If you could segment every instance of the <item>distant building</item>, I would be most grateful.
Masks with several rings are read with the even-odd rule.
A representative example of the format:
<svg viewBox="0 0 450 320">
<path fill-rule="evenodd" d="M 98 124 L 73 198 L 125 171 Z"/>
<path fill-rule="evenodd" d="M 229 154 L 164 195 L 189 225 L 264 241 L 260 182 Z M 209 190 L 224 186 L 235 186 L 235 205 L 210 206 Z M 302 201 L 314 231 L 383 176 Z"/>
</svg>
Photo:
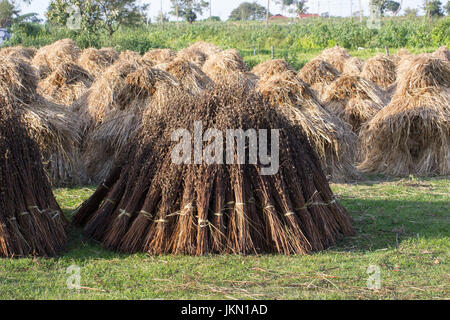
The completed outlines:
<svg viewBox="0 0 450 320">
<path fill-rule="evenodd" d="M 320 17 L 319 14 L 310 14 L 306 13 L 308 14 L 299 14 L 298 17 L 299 19 L 312 18 Z"/>
<path fill-rule="evenodd" d="M 8 40 L 10 39 L 10 35 L 7 30 L 8 29 L 0 28 L 0 45 L 4 43 L 3 42 Z"/>
<path fill-rule="evenodd" d="M 277 14 L 272 16 L 268 19 L 271 21 L 289 20 L 289 18 L 280 14 Z"/>
</svg>

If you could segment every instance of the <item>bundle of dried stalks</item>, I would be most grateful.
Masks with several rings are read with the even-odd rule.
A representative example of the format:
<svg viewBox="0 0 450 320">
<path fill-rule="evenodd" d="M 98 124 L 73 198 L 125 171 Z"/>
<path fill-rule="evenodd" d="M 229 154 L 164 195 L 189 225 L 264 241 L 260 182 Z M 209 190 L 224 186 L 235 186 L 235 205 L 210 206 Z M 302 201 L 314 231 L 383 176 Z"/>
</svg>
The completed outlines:
<svg viewBox="0 0 450 320">
<path fill-rule="evenodd" d="M 222 51 L 213 55 L 209 56 L 202 69 L 214 82 L 225 82 L 234 81 L 234 79 L 239 78 L 246 81 L 246 85 L 250 88 L 256 85 L 254 76 L 250 74 L 247 66 L 243 59 L 237 50 L 233 49 L 227 49 L 229 50 Z"/>
<path fill-rule="evenodd" d="M 9 57 L 0 57 L 0 96 L 12 100 L 11 104 L 22 110 L 22 116 L 26 123 L 32 137 L 38 143 L 43 157 L 42 159 L 53 184 L 58 185 L 74 183 L 78 183 L 82 178 L 82 170 L 79 169 L 80 164 L 74 155 L 79 138 L 78 132 L 80 124 L 77 116 L 66 108 L 57 105 L 48 101 L 36 93 L 37 81 L 37 75 L 35 69 L 22 60 Z"/>
<path fill-rule="evenodd" d="M 182 60 L 191 62 L 202 68 L 205 62 L 208 57 L 205 53 L 202 52 L 197 49 L 195 49 L 188 47 L 178 52 L 176 58 Z"/>
<path fill-rule="evenodd" d="M 361 71 L 362 71 L 364 66 L 364 62 L 358 58 L 354 57 L 352 57 L 346 61 L 343 68 L 343 72 L 344 74 L 355 75 L 360 75 Z"/>
<path fill-rule="evenodd" d="M 352 126 L 354 132 L 358 133 L 363 124 L 374 117 L 386 104 L 386 97 L 380 88 L 375 84 L 359 76 L 343 75 L 326 88 L 323 97 L 324 107 Z"/>
<path fill-rule="evenodd" d="M 144 54 L 143 58 L 150 61 L 155 65 L 161 64 L 164 63 L 168 63 L 172 61 L 176 57 L 177 53 L 174 51 L 170 49 L 153 49 L 155 50 L 151 50 Z"/>
<path fill-rule="evenodd" d="M 373 82 L 383 89 L 387 89 L 396 82 L 397 74 L 397 65 L 395 61 L 389 56 L 380 54 L 376 56 L 367 60 L 365 64 L 362 72 L 360 76 Z"/>
<path fill-rule="evenodd" d="M 345 72 L 344 71 L 344 67 L 346 63 L 351 57 L 351 56 L 346 49 L 345 49 L 341 47 L 338 46 L 324 50 L 318 58 L 330 64 L 330 65 L 341 73 Z"/>
<path fill-rule="evenodd" d="M 182 60 L 176 58 L 170 62 L 165 64 L 154 66 L 167 72 L 173 76 L 183 85 L 185 89 L 193 94 L 199 93 L 203 90 L 209 88 L 214 85 L 214 82 L 196 65 L 190 62 Z"/>
<path fill-rule="evenodd" d="M 315 58 L 309 62 L 298 72 L 297 77 L 304 82 L 316 93 L 317 97 L 321 100 L 327 86 L 329 85 L 339 77 L 340 73 L 333 67 L 328 63 L 318 58 Z"/>
<path fill-rule="evenodd" d="M 104 70 L 115 62 L 119 57 L 119 53 L 112 48 L 103 48 L 101 49 L 89 48 L 82 51 L 78 60 L 79 66 L 85 70 L 91 75 L 95 78 L 102 74 Z"/>
<path fill-rule="evenodd" d="M 78 59 L 80 54 L 80 50 L 74 41 L 70 39 L 64 39 L 56 42 L 47 46 L 40 48 L 36 53 L 32 61 L 33 66 L 35 66 L 38 70 L 39 77 L 42 79 L 46 78 L 49 74 L 62 64 L 67 63 L 72 63 Z"/>
<path fill-rule="evenodd" d="M 321 160 L 323 169 L 331 176 L 334 181 L 348 181 L 358 178 L 358 174 L 354 165 L 356 155 L 354 146 L 357 139 L 350 126 L 323 108 L 317 100 L 315 96 L 305 83 L 298 79 L 293 71 L 288 71 L 274 76 L 264 81 L 259 81 L 257 89 L 276 107 L 304 131 L 309 141 Z"/>
<path fill-rule="evenodd" d="M 427 55 L 421 55 L 401 67 L 398 80 L 398 87 L 391 103 L 375 116 L 363 129 L 361 133 L 361 140 L 362 150 L 365 154 L 365 159 L 360 166 L 362 170 L 398 176 L 403 176 L 412 174 L 421 176 L 437 174 L 450 175 L 450 63 L 446 61 Z"/>
<path fill-rule="evenodd" d="M 450 61 L 450 51 L 446 46 L 442 46 L 436 51 L 432 54 L 435 57 L 443 60 Z"/>
<path fill-rule="evenodd" d="M 179 82 L 172 76 L 166 72 L 148 67 L 124 63 L 120 60 L 107 69 L 102 77 L 97 79 L 84 96 L 74 103 L 73 108 L 84 120 L 83 156 L 90 176 L 93 181 L 100 181 L 107 175 L 116 157 L 122 149 L 134 136 L 140 127 L 142 114 L 149 105 L 156 109 L 168 96 L 172 87 L 180 86 Z"/>
<path fill-rule="evenodd" d="M 55 103 L 63 105 L 70 106 L 85 93 L 92 84 L 93 80 L 92 76 L 80 66 L 74 63 L 68 62 L 60 65 L 48 76 L 43 80 L 39 81 L 38 89 L 38 93 L 42 95 L 49 100 Z"/>
<path fill-rule="evenodd" d="M 206 57 L 216 54 L 222 51 L 222 49 L 215 45 L 211 43 L 208 43 L 203 41 L 199 41 L 189 46 L 189 49 L 199 51 L 206 55 Z"/>
<path fill-rule="evenodd" d="M 36 144 L 28 135 L 26 125 L 20 118 L 20 106 L 16 105 L 17 101 L 14 96 L 8 97 L 1 95 L 0 100 L 0 225 L 0 257 L 9 257 L 42 256 L 46 257 L 56 255 L 64 246 L 66 239 L 65 227 L 67 223 L 54 197 L 48 180 L 42 166 L 40 153 Z M 2 81 L 1 86 L 6 85 Z"/>
<path fill-rule="evenodd" d="M 85 202 L 75 214 L 75 222 L 85 226 L 84 236 L 101 241 L 105 247 L 124 252 L 147 252 L 151 254 L 171 253 L 176 254 L 203 255 L 210 253 L 228 253 L 243 254 L 273 252 L 285 254 L 304 254 L 324 249 L 333 244 L 340 235 L 352 235 L 353 230 L 345 210 L 336 200 L 321 169 L 319 162 L 301 130 L 280 114 L 260 95 L 240 83 L 219 85 L 211 91 L 207 90 L 196 96 L 182 94 L 173 96 L 164 113 L 145 117 L 143 130 L 137 142 L 125 153 L 123 159 L 90 199 Z M 193 136 L 195 121 L 203 120 L 204 130 L 211 127 L 223 132 L 230 128 L 255 129 L 280 129 L 280 169 L 276 175 L 263 175 L 260 162 L 253 164 L 176 165 L 172 161 L 172 153 L 177 143 L 170 140 L 175 129 L 184 128 Z M 230 154 L 230 159 L 237 159 L 238 155 L 236 150 Z M 249 150 L 248 140 L 243 150 Z M 223 141 L 218 146 L 225 147 Z"/>
<path fill-rule="evenodd" d="M 36 49 L 31 47 L 29 48 L 24 47 L 20 46 L 16 46 L 14 47 L 7 47 L 0 50 L 0 56 L 7 56 L 15 58 L 19 58 L 27 61 L 28 62 L 32 60 L 35 55 L 37 51 Z"/>
<path fill-rule="evenodd" d="M 258 64 L 250 71 L 257 76 L 263 81 L 264 81 L 272 77 L 288 71 L 295 72 L 295 69 L 287 62 L 283 59 L 274 59 L 276 60 L 271 60 Z"/>
</svg>

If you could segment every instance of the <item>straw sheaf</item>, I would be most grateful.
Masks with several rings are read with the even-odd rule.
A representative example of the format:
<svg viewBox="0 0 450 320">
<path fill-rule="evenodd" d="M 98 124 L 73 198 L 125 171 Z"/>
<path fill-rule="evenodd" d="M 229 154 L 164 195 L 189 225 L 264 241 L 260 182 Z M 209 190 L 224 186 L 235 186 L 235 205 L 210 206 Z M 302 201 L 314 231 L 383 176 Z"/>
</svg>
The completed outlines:
<svg viewBox="0 0 450 320">
<path fill-rule="evenodd" d="M 314 94 L 305 83 L 298 79 L 293 71 L 288 71 L 274 76 L 265 81 L 258 82 L 258 91 L 268 98 L 274 106 L 275 106 L 304 131 L 313 148 L 314 148 L 322 162 L 322 166 L 334 181 L 348 181 L 359 177 L 353 164 L 355 160 L 355 155 L 354 146 L 356 142 L 356 136 L 348 125 L 335 116 L 331 114 L 320 105 Z"/>
<path fill-rule="evenodd" d="M 339 77 L 340 73 L 328 63 L 323 60 L 319 58 L 315 58 L 309 62 L 298 72 L 297 77 L 301 80 L 305 82 L 317 95 L 320 100 L 322 100 L 322 97 L 325 91 L 326 86 L 330 84 L 334 81 Z"/>
<path fill-rule="evenodd" d="M 397 76 L 397 66 L 395 61 L 389 56 L 381 54 L 367 60 L 360 76 L 371 81 L 375 83 L 382 88 L 385 89 L 389 88 L 391 85 L 395 83 Z"/>
<path fill-rule="evenodd" d="M 15 102 L 19 102 L 25 104 L 31 103 L 37 87 L 37 75 L 36 70 L 23 60 L 19 58 L 15 58 L 11 56 L 0 56 L 0 94 L 6 101 Z"/>
<path fill-rule="evenodd" d="M 72 63 L 78 59 L 81 51 L 73 40 L 69 39 L 64 39 L 56 42 L 50 45 L 40 48 L 36 53 L 32 61 L 33 66 L 37 67 L 40 78 L 43 79 L 46 77 L 60 65 L 64 63 Z"/>
<path fill-rule="evenodd" d="M 188 61 L 193 63 L 202 68 L 206 61 L 208 57 L 206 54 L 197 49 L 190 48 L 188 47 L 178 52 L 176 58 L 182 60 Z"/>
<path fill-rule="evenodd" d="M 162 64 L 163 63 L 167 63 L 171 62 L 175 58 L 177 54 L 174 50 L 168 49 L 153 49 L 155 50 L 151 50 L 144 54 L 143 59 L 151 61 L 154 65 Z"/>
<path fill-rule="evenodd" d="M 10 57 L 23 59 L 27 61 L 28 63 L 32 60 L 35 55 L 37 51 L 36 49 L 31 47 L 29 48 L 24 47 L 20 46 L 16 46 L 14 47 L 7 47 L 0 50 L 0 56 L 6 56 Z"/>
<path fill-rule="evenodd" d="M 192 50 L 196 50 L 203 53 L 204 54 L 208 57 L 212 55 L 216 54 L 222 51 L 222 49 L 215 45 L 211 43 L 208 43 L 203 41 L 199 41 L 189 46 L 189 49 Z"/>
<path fill-rule="evenodd" d="M 343 75 L 326 88 L 323 99 L 325 108 L 339 117 L 346 122 L 350 124 L 355 132 L 359 132 L 362 125 L 373 117 L 378 112 L 383 108 L 386 103 L 386 98 L 380 88 L 375 84 L 358 76 Z"/>
<path fill-rule="evenodd" d="M 343 68 L 343 72 L 344 74 L 355 75 L 360 75 L 362 71 L 364 66 L 364 62 L 358 58 L 354 57 L 352 57 L 346 61 Z"/>
<path fill-rule="evenodd" d="M 270 60 L 259 64 L 250 71 L 257 76 L 263 81 L 268 79 L 273 76 L 278 75 L 284 72 L 289 71 L 296 72 L 294 68 L 287 62 L 283 59 L 277 59 L 273 60 Z"/>
<path fill-rule="evenodd" d="M 164 70 L 176 78 L 184 87 L 188 91 L 194 94 L 199 93 L 203 90 L 209 88 L 214 85 L 214 82 L 196 65 L 190 62 L 181 60 L 180 59 L 176 59 L 171 62 L 160 66 L 156 66 L 156 67 Z"/>
<path fill-rule="evenodd" d="M 341 73 L 345 72 L 344 71 L 344 67 L 346 63 L 351 57 L 351 56 L 346 49 L 342 48 L 343 47 L 335 46 L 337 47 L 327 49 L 323 51 L 319 57 L 322 60 L 330 64 L 330 65 Z"/>
<path fill-rule="evenodd" d="M 249 254 L 254 253 L 307 254 L 313 251 L 322 250 L 333 244 L 340 235 L 350 235 L 354 234 L 349 218 L 341 205 L 336 201 L 320 168 L 320 164 L 300 128 L 294 126 L 259 94 L 248 89 L 240 83 L 221 85 L 195 96 L 180 93 L 172 95 L 165 112 L 148 116 L 142 131 L 104 182 L 98 188 L 92 197 L 81 206 L 74 216 L 75 223 L 84 227 L 84 237 L 98 240 L 107 248 L 122 252 L 147 252 L 151 254 L 174 254 L 203 255 L 215 253 Z M 205 129 L 212 127 L 224 132 L 228 128 L 257 129 L 280 128 L 280 169 L 278 174 L 271 176 L 262 175 L 259 165 L 174 165 L 171 155 L 177 145 L 169 138 L 178 128 L 186 128 L 192 134 L 195 121 L 202 121 Z"/>
<path fill-rule="evenodd" d="M 101 74 L 104 70 L 115 62 L 119 57 L 119 53 L 112 48 L 103 48 L 101 49 L 90 48 L 83 50 L 78 60 L 78 64 L 85 70 L 95 78 Z"/>
<path fill-rule="evenodd" d="M 80 66 L 74 63 L 64 63 L 59 66 L 46 78 L 39 82 L 38 93 L 55 103 L 70 106 L 86 92 L 93 83 L 93 77 L 85 70 Z"/>
<path fill-rule="evenodd" d="M 450 61 L 450 51 L 446 46 L 442 46 L 436 51 L 432 54 L 434 58 L 435 57 L 443 60 Z"/>
<path fill-rule="evenodd" d="M 221 81 L 226 78 L 230 75 L 237 74 L 245 74 L 249 72 L 248 68 L 246 64 L 241 56 L 237 50 L 233 49 L 229 49 L 215 54 L 210 56 L 201 69 L 214 81 Z"/>
</svg>

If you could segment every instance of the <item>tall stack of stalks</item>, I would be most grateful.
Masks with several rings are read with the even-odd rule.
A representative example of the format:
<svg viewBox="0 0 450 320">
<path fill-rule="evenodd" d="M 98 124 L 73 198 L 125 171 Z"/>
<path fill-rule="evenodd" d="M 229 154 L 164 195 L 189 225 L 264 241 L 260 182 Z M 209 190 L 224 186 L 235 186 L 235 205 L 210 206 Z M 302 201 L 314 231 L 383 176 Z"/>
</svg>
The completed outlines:
<svg viewBox="0 0 450 320">
<path fill-rule="evenodd" d="M 326 88 L 323 97 L 324 107 L 352 126 L 354 132 L 358 133 L 363 124 L 374 117 L 384 106 L 386 102 L 384 94 L 380 88 L 375 84 L 359 76 L 343 75 Z"/>
<path fill-rule="evenodd" d="M 363 171 L 378 172 L 398 176 L 411 175 L 450 174 L 450 63 L 446 61 L 424 54 L 403 63 L 399 66 L 398 84 L 397 89 L 391 103 L 376 115 L 364 128 L 361 133 L 362 150 L 365 155 L 365 159 L 360 167 Z"/>
<path fill-rule="evenodd" d="M 102 242 L 106 248 L 123 252 L 147 252 L 151 254 L 171 253 L 176 254 L 203 255 L 210 253 L 225 253 L 246 254 L 272 252 L 286 254 L 305 254 L 330 247 L 340 235 L 352 235 L 353 230 L 345 210 L 336 200 L 321 169 L 320 164 L 301 129 L 295 126 L 274 108 L 258 93 L 251 91 L 241 81 L 233 84 L 221 84 L 196 96 L 183 94 L 173 95 L 163 113 L 146 115 L 142 132 L 115 168 L 90 199 L 85 202 L 75 215 L 74 222 L 85 227 L 84 235 Z M 193 138 L 194 124 L 202 120 L 204 130 L 212 128 L 224 133 L 230 128 L 253 129 L 269 129 L 269 151 L 276 138 L 270 135 L 270 129 L 280 129 L 280 169 L 276 175 L 263 175 L 261 164 L 227 164 L 197 165 L 193 164 L 177 165 L 172 162 L 172 152 L 178 143 L 170 140 L 174 131 L 181 128 L 188 130 Z M 230 159 L 238 159 L 237 150 L 230 154 Z M 220 146 L 226 150 L 224 141 L 217 137 Z M 248 150 L 250 144 L 247 140 L 244 150 Z M 224 159 L 221 154 L 214 152 L 215 156 Z"/>
<path fill-rule="evenodd" d="M 435 57 L 443 60 L 450 61 L 450 51 L 446 46 L 442 46 L 436 51 L 432 54 Z"/>
<path fill-rule="evenodd" d="M 113 162 L 122 149 L 134 136 L 140 127 L 142 114 L 149 105 L 157 109 L 162 102 L 170 97 L 170 89 L 179 85 L 178 81 L 168 73 L 158 69 L 140 65 L 140 60 L 130 64 L 120 59 L 106 70 L 102 77 L 98 78 L 84 96 L 74 103 L 73 108 L 83 118 L 84 126 L 83 152 L 89 175 L 93 181 L 99 181 L 107 175 Z"/>
<path fill-rule="evenodd" d="M 155 50 L 151 50 L 144 54 L 143 58 L 150 61 L 154 64 L 156 65 L 164 63 L 168 63 L 170 62 L 176 57 L 177 53 L 174 51 L 170 49 L 153 49 Z"/>
<path fill-rule="evenodd" d="M 353 57 L 347 60 L 346 61 L 343 68 L 343 72 L 344 74 L 355 75 L 360 75 L 360 74 L 362 71 L 364 66 L 364 62 L 358 58 L 354 57 Z"/>
<path fill-rule="evenodd" d="M 43 79 L 50 75 L 54 71 L 62 64 L 67 63 L 72 63 L 78 59 L 81 51 L 72 39 L 64 39 L 56 42 L 47 46 L 40 48 L 36 53 L 32 60 L 32 65 L 38 69 L 39 78 Z"/>
<path fill-rule="evenodd" d="M 359 177 L 353 164 L 355 160 L 355 151 L 356 135 L 352 132 L 351 127 L 334 115 L 325 110 L 317 100 L 313 92 L 309 89 L 307 85 L 296 77 L 296 74 L 289 70 L 279 74 L 273 73 L 274 75 L 267 79 L 261 79 L 258 84 L 258 91 L 268 98 L 271 103 L 278 108 L 289 119 L 303 130 L 311 145 L 318 155 L 321 160 L 322 166 L 326 172 L 332 177 L 334 181 L 347 181 Z M 269 70 L 266 74 L 271 74 Z"/>
<path fill-rule="evenodd" d="M 323 51 L 318 58 L 326 62 L 341 73 L 345 72 L 344 71 L 345 63 L 352 58 L 351 56 L 346 49 L 342 48 L 343 47 L 335 46 L 337 47 L 330 48 Z"/>
<path fill-rule="evenodd" d="M 397 72 L 396 70 L 397 66 L 395 60 L 391 58 L 391 56 L 380 54 L 372 58 L 368 59 L 364 65 L 361 75 L 361 77 L 367 79 L 376 84 L 381 88 L 385 90 L 387 89 L 395 83 L 397 76 Z"/>
<path fill-rule="evenodd" d="M 250 72 L 254 74 L 259 77 L 260 81 L 264 81 L 272 77 L 288 71 L 295 72 L 295 69 L 288 63 L 283 59 L 273 59 L 275 60 L 270 60 L 259 64 L 254 67 Z"/>
<path fill-rule="evenodd" d="M 97 78 L 104 70 L 115 62 L 119 57 L 119 53 L 112 48 L 103 48 L 101 49 L 89 48 L 82 51 L 79 57 L 78 62 L 79 66 L 88 72 L 93 78 Z"/>
<path fill-rule="evenodd" d="M 7 47 L 0 50 L 0 56 L 10 57 L 22 59 L 28 62 L 31 62 L 37 51 L 35 48 L 28 48 L 20 46 L 17 46 L 13 47 Z"/>
<path fill-rule="evenodd" d="M 298 73 L 298 78 L 307 84 L 313 91 L 320 100 L 322 100 L 323 95 L 327 86 L 329 85 L 339 77 L 340 73 L 333 67 L 328 63 L 318 58 L 315 58 L 306 64 Z"/>
<path fill-rule="evenodd" d="M 22 117 L 27 123 L 27 127 L 31 136 L 37 143 L 42 154 L 42 160 L 53 184 L 58 185 L 62 185 L 82 182 L 83 176 L 82 166 L 75 155 L 79 138 L 78 132 L 80 124 L 79 118 L 65 107 L 52 103 L 36 93 L 37 85 L 37 75 L 34 68 L 22 60 L 9 57 L 0 57 L 0 83 L 2 92 L 9 92 L 9 96 L 14 99 L 14 105 L 20 107 L 23 111 Z"/>
</svg>

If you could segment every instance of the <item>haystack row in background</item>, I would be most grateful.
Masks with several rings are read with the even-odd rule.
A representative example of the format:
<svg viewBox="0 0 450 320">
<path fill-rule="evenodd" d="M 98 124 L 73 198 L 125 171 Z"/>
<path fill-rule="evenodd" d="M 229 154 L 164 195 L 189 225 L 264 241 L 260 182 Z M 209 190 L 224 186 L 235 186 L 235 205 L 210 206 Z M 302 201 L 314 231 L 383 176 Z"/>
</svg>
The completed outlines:
<svg viewBox="0 0 450 320">
<path fill-rule="evenodd" d="M 1 95 L 12 97 L 15 105 L 19 106 L 23 114 L 23 119 L 27 122 L 27 126 L 31 136 L 38 144 L 43 157 L 42 159 L 53 184 L 60 185 L 83 182 L 83 174 L 82 165 L 78 160 L 76 156 L 77 145 L 79 142 L 79 129 L 80 123 L 79 118 L 65 107 L 52 103 L 36 93 L 37 83 L 37 76 L 34 68 L 33 68 L 23 60 L 9 57 L 0 57 L 0 91 Z"/>
<path fill-rule="evenodd" d="M 141 66 L 139 60 L 131 60 L 135 63 L 129 63 L 119 58 L 117 62 L 105 70 L 102 77 L 98 78 L 82 98 L 75 102 L 72 109 L 81 116 L 84 122 L 82 151 L 89 175 L 93 181 L 101 181 L 108 173 L 117 156 L 135 134 L 140 127 L 142 114 L 149 105 L 157 109 L 160 103 L 170 97 L 170 88 L 180 86 L 178 81 L 172 76 L 166 72 L 146 66 Z"/>
<path fill-rule="evenodd" d="M 296 125 L 300 127 L 304 132 L 308 140 L 319 156 L 322 162 L 322 166 L 334 181 L 344 181 L 354 179 L 358 177 L 356 169 L 354 166 L 356 135 L 352 132 L 351 127 L 324 109 L 316 99 L 313 93 L 304 82 L 298 79 L 293 71 L 286 71 L 280 74 L 275 74 L 271 77 L 267 79 L 261 79 L 258 84 L 258 91 L 268 98 L 274 106 Z"/>
<path fill-rule="evenodd" d="M 386 102 L 384 94 L 380 88 L 375 84 L 359 76 L 342 75 L 330 85 L 326 89 L 323 95 L 323 102 L 325 108 L 352 126 L 354 132 L 358 133 L 363 124 L 374 117 L 384 106 Z"/>
<path fill-rule="evenodd" d="M 286 254 L 305 254 L 326 248 L 333 244 L 339 236 L 354 234 L 349 219 L 344 209 L 335 199 L 321 170 L 320 164 L 302 131 L 281 115 L 260 95 L 240 83 L 226 86 L 218 84 L 213 91 L 205 90 L 198 97 L 184 94 L 174 95 L 162 114 L 146 115 L 142 133 L 123 159 L 89 200 L 85 202 L 75 215 L 74 222 L 85 226 L 84 236 L 99 240 L 108 248 L 124 252 L 139 252 L 202 255 L 210 253 L 238 253 L 242 254 L 272 252 Z M 193 134 L 194 122 L 202 120 L 206 130 L 212 124 L 218 131 L 231 128 L 254 129 L 280 129 L 280 169 L 278 174 L 269 176 L 262 175 L 260 165 L 188 165 L 175 165 L 172 160 L 172 151 L 176 144 L 169 138 L 176 129 L 185 128 Z"/>
<path fill-rule="evenodd" d="M 391 103 L 376 115 L 364 128 L 361 133 L 361 145 L 365 159 L 360 166 L 361 170 L 402 176 L 411 174 L 418 175 L 424 175 L 437 174 L 446 175 L 450 174 L 450 62 L 424 54 L 413 58 L 400 65 L 397 89 Z"/>
</svg>

